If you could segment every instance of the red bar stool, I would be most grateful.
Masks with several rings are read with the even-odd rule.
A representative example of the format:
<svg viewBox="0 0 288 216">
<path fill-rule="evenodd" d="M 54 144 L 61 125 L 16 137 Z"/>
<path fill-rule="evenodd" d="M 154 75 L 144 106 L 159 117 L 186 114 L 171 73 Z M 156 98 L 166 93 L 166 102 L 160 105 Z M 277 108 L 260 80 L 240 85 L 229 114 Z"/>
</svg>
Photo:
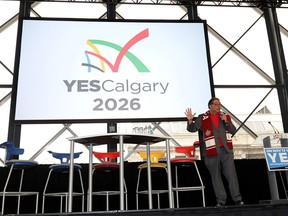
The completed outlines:
<svg viewBox="0 0 288 216">
<path fill-rule="evenodd" d="M 109 196 L 114 195 L 119 195 L 120 197 L 120 192 L 119 177 L 114 180 L 116 180 L 115 184 L 108 186 L 106 184 L 108 182 L 97 181 L 97 174 L 102 175 L 106 175 L 109 179 L 113 173 L 118 172 L 119 174 L 120 166 L 115 160 L 119 157 L 120 157 L 120 152 L 99 152 L 93 151 L 93 155 L 102 162 L 98 163 L 97 163 L 93 165 L 92 175 L 93 177 L 93 184 L 95 184 L 95 178 L 96 180 L 96 184 L 100 189 L 94 189 L 92 192 L 92 196 L 106 196 L 106 210 L 109 211 Z M 127 190 L 126 184 L 124 178 L 124 188 L 125 200 L 126 210 L 128 209 Z M 105 184 L 105 191 L 101 189 Z M 119 187 L 115 187 L 115 185 L 119 185 Z M 104 182 L 104 185 L 100 184 Z"/>
<path fill-rule="evenodd" d="M 175 167 L 175 186 L 171 187 L 176 194 L 176 203 L 178 209 L 179 207 L 179 192 L 188 191 L 197 191 L 201 190 L 202 192 L 203 207 L 205 207 L 205 196 L 204 191 L 205 187 L 202 180 L 200 173 L 197 166 L 195 152 L 195 148 L 199 146 L 200 142 L 196 140 L 192 146 L 187 146 L 175 147 L 176 154 L 177 153 L 183 153 L 184 155 L 180 157 L 176 157 L 171 159 L 171 163 L 176 166 Z M 178 172 L 178 168 L 179 166 L 188 167 L 194 167 L 194 170 L 196 170 L 200 185 L 185 186 L 181 186 L 179 185 Z"/>
</svg>

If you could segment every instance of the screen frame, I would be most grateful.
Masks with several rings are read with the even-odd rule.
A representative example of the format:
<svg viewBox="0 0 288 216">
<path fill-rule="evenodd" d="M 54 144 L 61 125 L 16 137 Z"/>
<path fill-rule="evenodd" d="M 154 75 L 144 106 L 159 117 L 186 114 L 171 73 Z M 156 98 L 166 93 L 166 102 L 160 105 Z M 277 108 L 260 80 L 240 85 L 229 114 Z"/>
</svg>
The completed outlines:
<svg viewBox="0 0 288 216">
<path fill-rule="evenodd" d="M 20 66 L 21 41 L 23 30 L 22 32 L 23 24 L 23 20 L 54 21 L 62 21 L 91 22 L 106 22 L 123 23 L 127 22 L 136 23 L 202 23 L 204 28 L 204 35 L 206 52 L 207 68 L 209 78 L 211 97 L 215 96 L 213 85 L 214 87 L 210 54 L 209 43 L 208 37 L 207 24 L 205 20 L 199 20 L 195 21 L 187 20 L 136 20 L 132 19 L 128 20 L 106 20 L 92 19 L 58 18 L 24 18 L 19 20 L 19 23 L 17 39 L 17 45 L 15 59 L 15 70 L 13 82 L 12 94 L 11 107 L 10 122 L 13 124 L 39 124 L 62 123 L 109 123 L 116 122 L 120 123 L 131 122 L 163 122 L 182 121 L 186 120 L 183 109 L 183 116 L 167 118 L 118 118 L 92 119 L 52 119 L 30 120 L 23 120 L 15 119 L 15 115 L 17 106 L 17 98 L 18 82 Z M 187 107 L 183 107 L 184 110 Z"/>
</svg>

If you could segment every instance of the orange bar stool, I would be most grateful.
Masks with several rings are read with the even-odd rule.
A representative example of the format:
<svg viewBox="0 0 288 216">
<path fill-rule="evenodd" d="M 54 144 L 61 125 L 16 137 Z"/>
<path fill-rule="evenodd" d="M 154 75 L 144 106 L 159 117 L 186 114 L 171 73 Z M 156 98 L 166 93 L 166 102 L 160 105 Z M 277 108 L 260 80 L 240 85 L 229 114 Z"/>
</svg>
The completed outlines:
<svg viewBox="0 0 288 216">
<path fill-rule="evenodd" d="M 101 176 L 106 175 L 107 178 L 113 178 L 115 171 L 119 173 L 120 167 L 120 166 L 117 162 L 117 158 L 121 157 L 120 156 L 120 152 L 99 152 L 93 151 L 93 155 L 102 162 L 98 163 L 97 163 L 93 165 L 92 175 L 93 177 L 93 187 L 92 196 L 106 196 L 106 210 L 109 211 L 109 196 L 114 195 L 119 195 L 120 197 L 120 192 L 119 177 L 114 180 L 117 181 L 112 184 L 114 185 L 107 185 L 106 181 L 104 182 L 100 180 Z M 126 210 L 128 209 L 127 190 L 126 184 L 124 178 L 124 188 L 125 200 Z M 100 178 L 97 178 L 97 174 L 98 176 Z M 105 188 L 105 190 L 102 189 Z"/>
<path fill-rule="evenodd" d="M 4 198 L 11 196 L 18 197 L 17 212 L 18 215 L 20 211 L 20 205 L 21 197 L 24 196 L 36 196 L 35 213 L 39 212 L 38 211 L 38 204 L 39 192 L 33 191 L 24 191 L 22 187 L 22 184 L 24 180 L 24 172 L 26 169 L 36 167 L 38 164 L 38 162 L 31 160 L 23 160 L 13 159 L 13 156 L 18 156 L 23 154 L 24 153 L 24 149 L 15 147 L 13 142 L 8 141 L 1 144 L 0 143 L 0 148 L 4 148 L 6 151 L 6 155 L 4 160 L 5 164 L 5 166 L 9 168 L 9 173 L 6 179 L 6 182 L 4 188 L 2 192 L 0 192 L 0 196 L 2 196 L 2 202 L 1 215 L 4 215 L 4 211 L 5 203 L 6 199 Z M 11 177 L 16 177 L 17 170 L 18 171 L 22 172 L 20 174 L 19 186 L 17 190 L 13 191 L 8 190 L 9 180 L 10 182 Z"/>
<path fill-rule="evenodd" d="M 175 184 L 172 188 L 173 190 L 176 194 L 176 205 L 178 209 L 179 207 L 179 192 L 188 191 L 202 191 L 203 208 L 204 206 L 205 208 L 205 196 L 204 191 L 205 187 L 202 180 L 200 173 L 197 166 L 195 152 L 195 148 L 199 146 L 200 142 L 196 140 L 192 146 L 185 146 L 175 147 L 176 154 L 177 153 L 182 153 L 183 155 L 184 156 L 172 158 L 171 161 L 172 164 L 175 165 Z M 199 185 L 185 186 L 181 186 L 179 185 L 178 172 L 178 168 L 179 166 L 188 167 L 194 167 L 194 171 L 196 170 L 197 175 L 199 180 Z"/>
<path fill-rule="evenodd" d="M 143 170 L 147 170 L 148 166 L 148 164 L 147 163 L 143 163 L 138 166 L 138 176 L 136 190 L 136 205 L 137 211 L 139 208 L 139 194 L 143 194 L 148 195 L 148 185 L 146 180 L 145 183 L 143 183 L 143 179 L 141 182 L 141 176 L 143 176 L 143 174 L 141 174 Z M 167 175 L 167 180 L 168 178 L 167 163 L 160 163 L 159 160 L 160 158 L 164 157 L 166 152 L 164 151 L 157 151 L 153 152 L 150 152 L 151 170 L 151 174 L 155 171 L 157 171 L 164 170 L 166 175 Z M 167 193 L 168 193 L 168 188 L 166 189 L 153 189 L 153 182 L 152 185 L 152 189 L 151 191 L 152 195 L 157 195 L 157 199 L 158 209 L 160 209 L 160 194 Z M 146 159 L 147 159 L 147 153 L 145 152 L 138 152 L 141 158 Z M 146 184 L 144 185 L 145 189 L 144 189 L 140 189 L 140 184 L 141 184 L 143 188 L 143 184 Z"/>
<path fill-rule="evenodd" d="M 63 203 L 63 199 L 65 199 L 65 212 L 69 211 L 68 210 L 68 199 L 69 191 L 68 193 L 68 188 L 67 186 L 67 191 L 63 191 L 61 187 L 59 186 L 60 190 L 54 188 L 57 186 L 62 182 L 64 178 L 67 178 L 67 184 L 66 184 L 68 187 L 68 181 L 70 165 L 70 153 L 60 153 L 51 151 L 47 151 L 55 158 L 60 160 L 60 164 L 54 164 L 50 166 L 49 167 L 49 172 L 45 185 L 43 192 L 42 205 L 42 213 L 44 213 L 45 207 L 45 198 L 48 197 L 60 197 L 60 211 L 62 214 Z M 82 170 L 82 166 L 78 164 L 74 164 L 74 166 L 75 176 L 77 172 L 78 173 L 80 184 L 80 189 L 77 190 L 79 191 L 73 191 L 72 196 L 80 196 L 82 199 L 82 212 L 84 212 L 84 189 L 81 171 Z M 79 158 L 80 154 L 82 154 L 82 152 L 75 152 L 74 155 L 74 159 Z M 53 173 L 56 181 L 51 182 L 51 177 Z"/>
</svg>

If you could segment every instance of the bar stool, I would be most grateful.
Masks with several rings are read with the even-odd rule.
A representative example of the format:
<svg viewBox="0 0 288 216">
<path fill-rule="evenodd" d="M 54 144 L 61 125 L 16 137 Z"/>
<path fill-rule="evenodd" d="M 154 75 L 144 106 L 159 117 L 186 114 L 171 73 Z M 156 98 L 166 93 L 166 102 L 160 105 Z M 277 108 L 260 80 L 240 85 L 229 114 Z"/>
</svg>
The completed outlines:
<svg viewBox="0 0 288 216">
<path fill-rule="evenodd" d="M 197 191 L 201 190 L 202 191 L 202 195 L 203 207 L 205 207 L 205 196 L 204 191 L 205 187 L 202 180 L 200 173 L 197 166 L 195 152 L 195 148 L 200 145 L 199 141 L 197 141 L 191 146 L 187 146 L 175 147 L 175 151 L 178 153 L 181 153 L 186 154 L 180 157 L 176 157 L 171 159 L 171 163 L 175 165 L 175 186 L 172 187 L 172 190 L 176 192 L 176 203 L 178 209 L 179 207 L 179 192 L 188 191 Z M 199 180 L 200 185 L 186 186 L 181 186 L 179 185 L 178 176 L 178 168 L 179 166 L 188 167 L 190 167 L 189 168 L 194 166 L 195 169 Z"/>
<path fill-rule="evenodd" d="M 107 176 L 105 177 L 111 178 L 111 175 L 118 171 L 119 174 L 120 165 L 115 161 L 119 156 L 120 158 L 120 152 L 99 152 L 93 151 L 94 156 L 102 162 L 98 163 L 97 163 L 93 165 L 92 175 L 93 177 L 93 182 L 95 185 L 103 189 L 98 189 L 94 187 L 94 191 L 92 191 L 92 196 L 106 196 L 106 210 L 109 211 L 109 196 L 114 195 L 119 195 L 120 197 L 120 187 L 115 187 L 115 185 L 119 185 L 119 178 L 120 177 L 116 178 L 116 182 L 114 185 L 110 185 L 105 188 L 105 190 L 104 191 L 102 185 L 103 186 L 101 181 L 97 182 L 97 173 L 99 176 L 103 175 Z M 128 208 L 127 189 L 126 184 L 124 178 L 124 189 L 125 199 L 126 211 Z M 96 184 L 95 184 L 95 180 L 94 179 L 96 179 Z"/>
<path fill-rule="evenodd" d="M 150 152 L 151 170 L 151 175 L 152 173 L 152 172 L 157 171 L 164 170 L 166 175 L 168 180 L 168 176 L 167 163 L 159 163 L 159 159 L 165 156 L 165 151 L 161 151 L 157 152 L 156 151 L 154 152 Z M 139 194 L 144 194 L 148 195 L 148 189 L 143 189 L 145 190 L 140 189 L 141 177 L 142 176 L 141 174 L 143 170 L 147 170 L 148 166 L 147 163 L 143 163 L 145 164 L 140 164 L 138 167 L 138 176 L 136 190 L 136 205 L 137 211 L 139 208 Z M 152 189 L 151 191 L 152 195 L 157 195 L 157 199 L 158 209 L 160 209 L 160 194 L 167 193 L 168 193 L 168 188 L 166 189 L 162 189 L 158 188 L 160 189 Z M 147 159 L 147 153 L 145 152 L 138 152 L 138 153 L 142 159 Z M 147 181 L 145 181 L 146 183 L 147 185 Z"/>
<path fill-rule="evenodd" d="M 47 151 L 55 158 L 60 160 L 60 164 L 56 164 L 49 166 L 49 172 L 45 185 L 43 192 L 42 207 L 42 213 L 44 213 L 45 207 L 45 198 L 48 197 L 60 197 L 60 211 L 62 214 L 63 202 L 64 197 L 65 199 L 65 212 L 69 211 L 68 210 L 68 197 L 69 193 L 67 187 L 67 191 L 60 191 L 52 192 L 51 187 L 52 189 L 51 185 L 49 188 L 50 190 L 51 191 L 47 192 L 48 185 L 52 184 L 55 190 L 55 187 L 59 179 L 62 183 L 63 177 L 64 177 L 68 178 L 69 174 L 70 162 L 70 153 L 60 153 L 51 151 Z M 80 183 L 81 187 L 79 192 L 74 192 L 73 190 L 72 196 L 82 196 L 82 212 L 84 212 L 84 190 L 82 176 L 81 171 L 82 167 L 78 164 L 74 164 L 74 171 L 78 173 Z M 80 154 L 82 154 L 82 152 L 77 152 L 75 153 L 74 154 L 74 159 L 79 158 Z M 50 180 L 52 174 L 56 174 L 53 176 L 55 177 L 57 181 L 53 181 L 53 183 Z M 68 180 L 67 178 L 67 184 L 66 184 L 68 187 Z"/>
<path fill-rule="evenodd" d="M 1 144 L 0 143 L 0 148 L 2 148 L 6 149 L 5 164 L 5 166 L 10 168 L 3 191 L 1 193 L 0 191 L 0 196 L 2 196 L 2 204 L 1 215 L 4 214 L 5 200 L 6 197 L 11 196 L 18 197 L 17 212 L 18 215 L 20 211 L 20 203 L 21 199 L 19 199 L 23 196 L 35 196 L 36 198 L 35 211 L 36 215 L 38 211 L 38 204 L 39 192 L 31 191 L 23 191 L 22 189 L 22 185 L 24 178 L 24 171 L 29 168 L 36 167 L 38 164 L 38 162 L 31 160 L 21 160 L 13 159 L 13 156 L 18 156 L 23 154 L 24 153 L 24 149 L 20 148 L 15 148 L 14 143 L 9 141 Z M 18 191 L 7 191 L 7 188 L 12 175 L 13 170 L 14 171 L 21 171 L 20 181 L 18 189 Z"/>
</svg>

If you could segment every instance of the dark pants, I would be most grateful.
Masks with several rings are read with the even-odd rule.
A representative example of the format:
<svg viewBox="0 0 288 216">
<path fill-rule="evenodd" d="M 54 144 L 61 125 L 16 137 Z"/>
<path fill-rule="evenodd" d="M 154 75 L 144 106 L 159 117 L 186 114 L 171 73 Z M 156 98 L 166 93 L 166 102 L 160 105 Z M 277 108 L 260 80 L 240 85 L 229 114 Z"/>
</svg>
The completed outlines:
<svg viewBox="0 0 288 216">
<path fill-rule="evenodd" d="M 221 174 L 223 173 L 228 182 L 229 186 L 230 193 L 233 200 L 235 202 L 242 200 L 242 199 L 241 195 L 239 191 L 239 187 L 237 175 L 234 162 L 234 155 L 230 153 L 227 153 L 227 152 L 224 147 L 222 147 L 219 154 L 214 156 L 206 157 L 204 158 L 205 164 L 207 167 L 210 173 L 214 190 L 216 197 L 217 203 L 225 204 L 227 199 L 227 195 L 223 183 Z"/>
</svg>

